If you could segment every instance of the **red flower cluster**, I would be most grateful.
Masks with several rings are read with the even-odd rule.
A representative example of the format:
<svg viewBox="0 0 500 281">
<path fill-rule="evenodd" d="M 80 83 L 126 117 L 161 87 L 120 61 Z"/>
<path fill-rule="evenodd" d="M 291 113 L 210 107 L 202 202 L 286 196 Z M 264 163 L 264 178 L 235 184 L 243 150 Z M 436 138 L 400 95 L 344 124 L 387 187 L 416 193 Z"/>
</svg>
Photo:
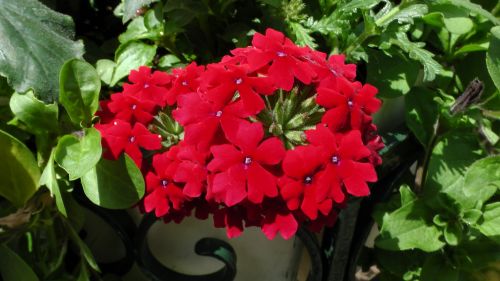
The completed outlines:
<svg viewBox="0 0 500 281">
<path fill-rule="evenodd" d="M 265 35 L 256 32 L 251 46 L 234 50 L 219 62 L 205 67 L 193 63 L 183 68 L 175 69 L 169 74 L 143 67 L 131 73 L 122 93 L 114 93 L 108 101 L 101 102 L 101 124 L 96 126 L 101 132 L 107 157 L 116 159 L 123 152 L 129 155 L 142 170 L 146 179 L 147 191 L 142 204 L 144 211 L 153 213 L 167 221 L 180 221 L 195 209 L 197 217 L 206 218 L 213 213 L 215 226 L 227 228 L 228 237 L 237 237 L 247 226 L 259 226 L 270 240 L 279 232 L 286 239 L 295 234 L 300 223 L 305 223 L 315 230 L 334 223 L 339 209 L 343 207 L 348 196 L 366 196 L 370 193 L 368 183 L 378 180 L 373 167 L 381 162 L 378 152 L 383 145 L 370 116 L 379 109 L 381 102 L 375 98 L 377 91 L 375 87 L 355 82 L 355 65 L 345 64 L 343 55 L 330 56 L 306 47 L 299 47 L 278 31 L 267 29 Z"/>
</svg>

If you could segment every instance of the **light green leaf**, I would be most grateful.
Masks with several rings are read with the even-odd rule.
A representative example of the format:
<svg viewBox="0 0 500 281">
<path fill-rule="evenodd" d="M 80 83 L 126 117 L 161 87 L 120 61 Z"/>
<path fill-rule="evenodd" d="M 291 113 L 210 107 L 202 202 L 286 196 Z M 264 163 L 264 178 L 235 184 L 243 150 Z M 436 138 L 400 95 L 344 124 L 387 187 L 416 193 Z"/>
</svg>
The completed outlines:
<svg viewBox="0 0 500 281">
<path fill-rule="evenodd" d="M 101 144 L 101 137 L 99 132 L 94 128 L 88 128 L 83 131 L 83 136 L 67 135 L 63 136 L 59 141 L 55 153 L 55 160 L 69 175 L 69 180 L 75 180 L 81 177 L 85 174 L 97 164 L 101 156 L 102 149 Z"/>
<path fill-rule="evenodd" d="M 448 18 L 444 17 L 444 23 L 446 27 L 446 29 L 452 33 L 460 35 L 465 34 L 469 32 L 473 29 L 474 24 L 472 20 L 470 18 L 464 17 L 458 17 Z"/>
<path fill-rule="evenodd" d="M 60 213 L 67 217 L 68 215 L 67 207 L 64 200 L 64 196 L 58 182 L 54 162 L 54 149 L 52 151 L 46 165 L 40 178 L 40 185 L 44 185 L 50 190 L 52 197 L 54 197 L 57 207 Z"/>
<path fill-rule="evenodd" d="M 467 44 L 461 47 L 455 52 L 455 56 L 457 55 L 469 53 L 474 52 L 478 52 L 487 51 L 489 47 L 489 42 L 476 42 L 478 43 L 473 43 Z"/>
<path fill-rule="evenodd" d="M 500 25 L 500 19 L 497 18 L 489 12 L 483 9 L 480 5 L 473 3 L 468 0 L 436 0 L 435 3 L 438 4 L 446 4 L 450 3 L 458 7 L 464 8 L 468 10 L 473 13 L 480 15 L 486 18 L 496 25 Z"/>
<path fill-rule="evenodd" d="M 38 281 L 39 279 L 29 265 L 19 256 L 13 251 L 5 245 L 0 244 L 0 275 L 4 281 Z"/>
<path fill-rule="evenodd" d="M 125 76 L 129 75 L 130 71 L 144 65 L 150 65 L 156 53 L 156 46 L 148 45 L 144 43 L 140 42 L 130 42 L 126 44 L 119 47 L 115 55 L 116 59 L 116 66 L 114 70 L 113 77 L 111 80 L 110 85 L 113 86 Z"/>
<path fill-rule="evenodd" d="M 500 89 L 500 26 L 496 26 L 491 29 L 491 36 L 490 43 L 486 58 L 486 63 L 488 71 L 497 89 Z"/>
<path fill-rule="evenodd" d="M 99 76 L 95 69 L 85 61 L 74 59 L 65 63 L 62 68 L 60 74 L 60 91 L 61 91 L 59 99 L 61 103 L 65 108 L 73 123 L 77 125 L 83 124 L 85 126 L 90 126 L 94 114 L 97 110 L 99 105 L 99 94 L 101 85 Z"/>
<path fill-rule="evenodd" d="M 57 104 L 46 104 L 39 100 L 34 96 L 32 91 L 29 91 L 25 94 L 14 93 L 11 97 L 9 105 L 16 118 L 22 121 L 33 133 L 37 133 L 49 131 L 58 131 L 58 108 Z"/>
<path fill-rule="evenodd" d="M 23 93 L 33 88 L 36 94 L 42 101 L 51 102 L 57 100 L 59 90 L 57 78 L 59 70 L 66 60 L 76 57 L 81 57 L 83 53 L 83 43 L 74 41 L 74 24 L 70 17 L 53 11 L 36 0 L 20 0 L 16 1 L 0 1 L 0 38 L 4 38 L 0 42 L 0 74 L 8 78 L 10 84 L 18 93 Z"/>
<path fill-rule="evenodd" d="M 468 224 L 471 225 L 475 225 L 477 222 L 482 216 L 482 212 L 476 209 L 471 209 L 463 212 L 462 217 L 463 221 Z"/>
<path fill-rule="evenodd" d="M 82 177 L 82 183 L 85 194 L 92 202 L 99 206 L 111 209 L 123 209 L 128 208 L 134 205 L 143 197 L 145 190 L 145 185 L 142 173 L 132 160 L 127 155 L 123 155 L 120 159 L 116 161 L 101 159 L 97 166 L 92 169 Z"/>
<path fill-rule="evenodd" d="M 415 4 L 407 6 L 398 6 L 390 11 L 386 14 L 375 21 L 378 26 L 383 27 L 389 25 L 391 22 L 396 21 L 401 24 L 404 23 L 408 23 L 413 24 L 413 18 L 419 18 L 426 14 L 428 11 L 427 5 L 423 4 Z"/>
<path fill-rule="evenodd" d="M 449 245 L 455 246 L 459 244 L 462 239 L 462 235 L 463 229 L 459 222 L 455 223 L 449 222 L 445 227 L 443 232 L 445 240 Z"/>
<path fill-rule="evenodd" d="M 340 12 L 341 11 L 345 11 L 350 12 L 354 10 L 361 9 L 369 9 L 373 7 L 382 1 L 383 0 L 353 0 L 351 1 L 347 1 L 345 2 L 346 4 L 339 7 Z"/>
<path fill-rule="evenodd" d="M 500 245 L 500 202 L 495 202 L 485 205 L 483 216 L 483 221 L 478 227 L 481 232 L 488 237 L 492 239 Z"/>
<path fill-rule="evenodd" d="M 496 191 L 500 189 L 500 156 L 494 156 L 490 157 L 484 158 L 475 162 L 470 166 L 465 175 L 464 186 L 463 191 L 466 196 L 472 198 L 469 200 L 477 202 L 480 201 L 485 202 L 492 196 L 494 195 Z"/>
<path fill-rule="evenodd" d="M 153 21 L 150 19 L 155 17 L 155 10 L 149 10 L 144 17 L 138 17 L 132 20 L 128 26 L 126 32 L 122 33 L 119 37 L 120 43 L 124 44 L 130 41 L 145 39 L 149 39 L 154 41 L 159 39 L 163 34 L 163 25 L 161 24 L 149 26 L 146 26 L 145 19 L 149 19 L 149 24 Z"/>
<path fill-rule="evenodd" d="M 469 132 L 457 131 L 451 131 L 443 136 L 434 147 L 428 166 L 428 171 L 424 188 L 424 193 L 428 196 L 434 198 L 436 193 L 440 191 L 456 191 L 460 189 L 460 185 L 468 166 L 481 157 L 483 153 L 477 142 L 476 136 Z"/>
<path fill-rule="evenodd" d="M 111 82 L 113 75 L 114 69 L 116 65 L 114 61 L 106 59 L 102 59 L 97 61 L 96 66 L 96 70 L 102 82 L 109 85 Z"/>
<path fill-rule="evenodd" d="M 158 66 L 161 68 L 171 68 L 181 63 L 181 60 L 176 56 L 172 54 L 169 54 L 162 56 L 159 61 Z"/>
<path fill-rule="evenodd" d="M 406 33 L 402 32 L 397 32 L 394 39 L 391 40 L 391 43 L 399 47 L 408 54 L 411 59 L 418 61 L 423 65 L 424 69 L 424 81 L 430 81 L 434 80 L 437 74 L 442 71 L 442 66 L 433 58 L 434 54 L 423 48 L 425 44 L 421 42 L 411 42 L 407 37 Z"/>
<path fill-rule="evenodd" d="M 406 114 L 405 117 L 407 125 L 423 146 L 426 147 L 430 144 L 430 141 L 434 134 L 439 115 L 439 110 L 438 105 L 434 100 L 436 93 L 426 88 L 414 87 L 405 97 Z"/>
<path fill-rule="evenodd" d="M 416 82 L 420 66 L 415 62 L 395 52 L 391 57 L 379 51 L 367 49 L 370 63 L 367 64 L 367 82 L 377 87 L 379 91 L 378 96 L 384 98 L 393 98 L 407 94 Z"/>
<path fill-rule="evenodd" d="M 150 4 L 159 1 L 157 0 L 123 0 L 123 24 L 136 16 L 137 16 L 137 11 L 142 8 L 149 5 Z"/>
<path fill-rule="evenodd" d="M 18 207 L 22 207 L 25 203 L 35 192 L 39 186 L 40 172 L 36 161 L 31 151 L 21 142 L 5 132 L 0 130 L 0 196 L 2 196 Z"/>
<path fill-rule="evenodd" d="M 458 281 L 459 275 L 459 271 L 451 265 L 449 259 L 440 253 L 435 253 L 437 254 L 429 255 L 424 263 L 421 274 L 421 281 L 438 281 L 436 280 L 445 281 Z"/>
<path fill-rule="evenodd" d="M 381 248 L 388 250 L 392 250 L 396 251 L 414 249 L 420 249 L 426 252 L 433 252 L 443 247 L 445 243 L 440 240 L 441 235 L 441 231 L 431 222 L 432 214 L 422 202 L 414 200 L 391 213 L 384 215 L 380 235 L 376 241 L 376 245 Z"/>
<path fill-rule="evenodd" d="M 300 23 L 292 22 L 289 25 L 292 31 L 292 32 L 295 36 L 295 41 L 298 45 L 303 46 L 308 46 L 312 48 L 316 48 L 318 46 L 315 42 L 314 38 L 309 34 L 310 31 L 305 28 Z"/>
</svg>

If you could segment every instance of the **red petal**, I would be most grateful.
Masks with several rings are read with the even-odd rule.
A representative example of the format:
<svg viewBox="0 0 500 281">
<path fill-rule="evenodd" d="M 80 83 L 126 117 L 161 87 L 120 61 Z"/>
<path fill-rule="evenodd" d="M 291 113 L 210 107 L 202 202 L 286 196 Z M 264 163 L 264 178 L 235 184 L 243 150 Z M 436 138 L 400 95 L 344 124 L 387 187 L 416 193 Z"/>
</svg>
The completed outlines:
<svg viewBox="0 0 500 281">
<path fill-rule="evenodd" d="M 241 149 L 243 153 L 248 154 L 252 154 L 255 150 L 260 141 L 262 140 L 264 133 L 262 124 L 257 122 L 255 123 L 249 123 L 243 122 L 238 124 L 239 126 L 233 142 Z"/>
<path fill-rule="evenodd" d="M 293 63 L 290 58 L 276 58 L 273 63 L 269 68 L 268 74 L 271 79 L 273 79 L 276 86 L 286 91 L 290 91 L 292 89 L 294 82 L 293 67 L 294 67 Z"/>
<path fill-rule="evenodd" d="M 261 163 L 269 165 L 275 165 L 279 163 L 283 158 L 286 152 L 282 142 L 279 138 L 275 137 L 267 139 L 260 144 L 257 148 L 252 156 L 258 161 Z"/>
<path fill-rule="evenodd" d="M 348 193 L 354 196 L 359 196 L 359 197 L 363 196 L 367 196 L 371 193 L 370 192 L 369 188 L 366 182 L 362 179 L 358 177 L 348 177 L 350 178 L 343 179 L 344 184 Z"/>
<path fill-rule="evenodd" d="M 212 172 L 217 171 L 221 171 L 226 170 L 233 165 L 240 163 L 243 163 L 243 157 L 242 153 L 233 146 L 234 145 L 225 144 L 223 145 L 218 145 L 212 146 L 210 150 L 214 157 L 212 161 L 208 164 L 207 169 Z"/>
<path fill-rule="evenodd" d="M 340 141 L 339 152 L 341 159 L 348 159 L 359 160 L 367 157 L 371 155 L 370 150 L 363 144 L 360 131 L 356 130 L 353 130 L 344 135 Z"/>
<path fill-rule="evenodd" d="M 341 106 L 345 106 L 347 103 L 347 98 L 336 91 L 336 90 L 323 87 L 317 89 L 317 96 L 316 100 L 317 104 L 318 104 L 326 108 L 331 108 Z"/>
<path fill-rule="evenodd" d="M 278 193 L 276 185 L 276 178 L 269 172 L 257 163 L 252 163 L 248 168 L 247 176 L 248 184 L 248 199 L 253 203 L 258 204 L 262 203 L 264 196 L 269 197 L 277 197 Z"/>
</svg>

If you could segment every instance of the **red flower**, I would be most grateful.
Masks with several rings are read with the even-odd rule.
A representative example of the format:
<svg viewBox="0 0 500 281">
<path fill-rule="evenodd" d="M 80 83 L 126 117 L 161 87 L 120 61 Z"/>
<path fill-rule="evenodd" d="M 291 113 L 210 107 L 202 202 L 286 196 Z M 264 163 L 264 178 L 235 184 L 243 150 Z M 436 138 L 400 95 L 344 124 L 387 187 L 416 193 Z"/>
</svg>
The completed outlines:
<svg viewBox="0 0 500 281">
<path fill-rule="evenodd" d="M 168 92 L 166 97 L 166 101 L 168 105 L 172 105 L 176 103 L 178 97 L 184 94 L 193 92 L 197 92 L 199 86 L 199 82 L 198 80 L 200 76 L 204 71 L 204 66 L 199 66 L 194 62 L 184 68 L 180 68 L 174 69 L 172 73 L 175 78 L 173 82 L 172 88 Z"/>
<path fill-rule="evenodd" d="M 222 201 L 228 206 L 233 206 L 248 197 L 249 201 L 256 204 L 261 203 L 264 197 L 274 197 L 278 195 L 275 176 L 263 167 L 263 165 L 275 165 L 279 164 L 285 154 L 285 150 L 281 141 L 275 137 L 269 138 L 261 142 L 264 135 L 262 124 L 258 123 L 253 123 L 249 124 L 241 123 L 233 141 L 235 145 L 231 144 L 227 144 L 212 146 L 211 149 L 214 159 L 209 163 L 208 168 L 210 172 L 217 172 L 214 177 L 212 190 L 216 198 Z"/>
<path fill-rule="evenodd" d="M 145 125 L 149 124 L 153 118 L 153 114 L 155 114 L 156 103 L 148 100 L 140 99 L 135 96 L 128 94 L 116 93 L 110 96 L 111 100 L 108 105 L 110 111 L 114 113 L 116 118 L 129 122 L 139 122 Z"/>
<path fill-rule="evenodd" d="M 233 99 L 236 92 L 238 92 L 244 105 L 244 109 L 250 114 L 253 115 L 259 113 L 265 106 L 264 102 L 259 94 L 270 94 L 274 91 L 274 87 L 269 79 L 264 77 L 254 77 L 248 76 L 248 67 L 231 65 L 212 64 L 208 66 L 207 70 L 203 76 L 204 85 L 207 89 L 206 95 L 207 99 L 217 104 L 226 104 Z"/>
<path fill-rule="evenodd" d="M 273 239 L 279 231 L 283 238 L 287 240 L 293 236 L 294 236 L 298 229 L 298 223 L 295 218 L 291 213 L 287 212 L 269 212 L 265 217 L 262 223 L 262 230 L 268 239 Z"/>
<path fill-rule="evenodd" d="M 161 136 L 153 134 L 143 125 L 140 123 L 135 123 L 133 129 L 129 123 L 121 120 L 116 120 L 111 124 L 101 125 L 96 127 L 100 132 L 106 147 L 114 158 L 117 159 L 123 151 L 131 157 L 137 165 L 139 167 L 141 167 L 142 161 L 142 153 L 139 148 L 142 148 L 148 150 L 155 150 L 161 148 Z"/>
<path fill-rule="evenodd" d="M 123 94 L 137 95 L 141 100 L 147 100 L 151 101 L 160 106 L 165 106 L 165 96 L 168 90 L 167 88 L 171 82 L 171 76 L 164 72 L 158 71 L 154 71 L 151 75 L 151 69 L 145 66 L 141 66 L 138 70 L 132 70 L 129 76 L 129 80 L 132 84 L 123 83 Z"/>
<path fill-rule="evenodd" d="M 153 158 L 152 166 L 154 171 L 147 172 L 146 179 L 147 194 L 144 199 L 144 207 L 146 212 L 150 212 L 154 210 L 157 217 L 160 217 L 168 214 L 171 208 L 178 210 L 180 210 L 184 200 L 184 196 L 181 188 L 176 185 L 173 178 L 178 165 L 171 156 L 171 151 L 160 154 L 156 154 Z"/>
<path fill-rule="evenodd" d="M 191 198 L 199 197 L 204 190 L 207 177 L 206 160 L 208 156 L 208 152 L 198 150 L 195 146 L 187 145 L 182 141 L 178 146 L 178 151 L 176 156 L 179 162 L 174 178 L 175 182 L 185 183 L 183 190 L 183 193 L 187 196 Z"/>
<path fill-rule="evenodd" d="M 363 162 L 362 161 L 371 155 L 370 150 L 363 145 L 360 132 L 356 130 L 350 131 L 343 136 L 339 135 L 335 136 L 329 129 L 319 124 L 315 130 L 306 131 L 307 140 L 313 145 L 322 149 L 325 157 L 326 167 L 324 172 L 319 179 L 317 199 L 320 201 L 325 198 L 331 198 L 337 202 L 342 202 L 345 198 L 341 185 L 342 183 L 348 193 L 355 196 L 367 196 L 370 192 L 366 182 L 375 182 L 377 179 L 377 175 L 372 164 Z"/>
<path fill-rule="evenodd" d="M 233 103 L 227 106 L 218 105 L 205 100 L 197 93 L 190 93 L 178 97 L 178 105 L 177 109 L 173 111 L 173 116 L 177 122 L 184 126 L 185 134 L 184 141 L 189 144 L 197 145 L 203 148 L 207 147 L 215 137 L 218 130 L 222 128 L 227 138 L 229 138 L 236 133 L 239 123 L 246 122 L 241 119 L 250 116 L 243 111 L 241 102 Z"/>
<path fill-rule="evenodd" d="M 348 120 L 350 120 L 349 124 L 351 129 L 361 129 L 362 124 L 371 120 L 370 115 L 378 110 L 381 104 L 380 100 L 374 98 L 378 91 L 373 85 L 367 84 L 363 86 L 358 82 L 352 83 L 341 77 L 336 80 L 336 88 L 331 88 L 321 87 L 317 89 L 318 94 L 316 100 L 318 104 L 328 109 L 323 116 L 322 122 L 327 124 L 333 130 L 338 130 L 343 128 L 348 124 Z"/>
<path fill-rule="evenodd" d="M 295 210 L 299 208 L 312 220 L 317 219 L 318 210 L 325 215 L 329 213 L 332 207 L 332 201 L 329 199 L 317 200 L 317 189 L 318 189 L 321 168 L 324 163 L 324 157 L 322 157 L 322 149 L 309 145 L 307 146 L 299 146 L 292 150 L 287 151 L 286 155 L 283 161 L 282 165 L 285 176 L 279 179 L 279 183 L 281 196 L 286 202 L 289 210 Z"/>
<path fill-rule="evenodd" d="M 94 114 L 97 116 L 99 116 L 99 122 L 102 123 L 102 124 L 111 122 L 115 117 L 113 113 L 110 110 L 108 106 L 110 102 L 109 100 L 101 100 L 103 101 L 99 101 L 99 108 L 97 112 Z"/>
<path fill-rule="evenodd" d="M 277 87 L 288 91 L 292 89 L 294 82 L 294 77 L 298 79 L 305 84 L 310 84 L 314 76 L 316 75 L 308 63 L 298 59 L 308 51 L 304 48 L 300 48 L 294 44 L 291 40 L 285 37 L 282 33 L 272 29 L 267 29 L 265 35 L 256 32 L 251 43 L 255 48 L 248 53 L 247 58 L 252 72 L 272 63 L 267 73 Z"/>
</svg>

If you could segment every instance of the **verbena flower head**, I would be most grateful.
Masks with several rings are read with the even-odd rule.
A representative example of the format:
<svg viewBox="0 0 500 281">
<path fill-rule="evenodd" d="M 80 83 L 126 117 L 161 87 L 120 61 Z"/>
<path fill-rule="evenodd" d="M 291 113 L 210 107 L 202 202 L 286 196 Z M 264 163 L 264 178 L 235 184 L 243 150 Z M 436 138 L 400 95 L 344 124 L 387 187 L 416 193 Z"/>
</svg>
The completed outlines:
<svg viewBox="0 0 500 281">
<path fill-rule="evenodd" d="M 148 187 L 142 203 L 143 210 L 169 221 L 179 222 L 194 211 L 197 217 L 206 218 L 213 213 L 215 227 L 225 227 L 230 238 L 241 234 L 246 226 L 259 226 L 270 240 L 279 232 L 286 240 L 295 234 L 300 224 L 305 224 L 315 231 L 334 224 L 339 210 L 344 207 L 348 196 L 368 196 L 370 192 L 368 184 L 376 181 L 377 177 L 374 167 L 382 162 L 377 152 L 384 147 L 372 121 L 372 114 L 378 110 L 381 104 L 375 87 L 355 81 L 355 65 L 345 63 L 343 55 L 327 55 L 309 48 L 297 46 L 280 32 L 268 28 L 265 34 L 256 33 L 249 47 L 236 49 L 219 62 L 205 66 L 193 64 L 166 73 L 142 67 L 137 71 L 132 71 L 122 93 L 113 94 L 110 101 L 101 102 L 101 123 L 97 127 L 102 134 L 105 157 L 116 159 L 122 153 L 128 154 L 143 171 Z"/>
</svg>

